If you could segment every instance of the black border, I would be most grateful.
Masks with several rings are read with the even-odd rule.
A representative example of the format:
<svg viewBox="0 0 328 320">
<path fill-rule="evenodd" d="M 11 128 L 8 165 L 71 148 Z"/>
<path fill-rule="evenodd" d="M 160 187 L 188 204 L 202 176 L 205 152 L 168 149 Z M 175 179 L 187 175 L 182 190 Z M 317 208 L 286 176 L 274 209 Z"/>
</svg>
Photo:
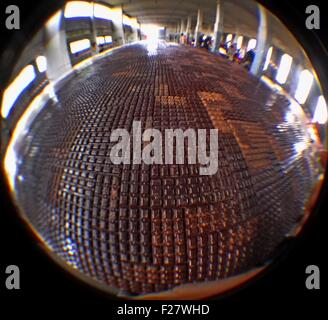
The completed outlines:
<svg viewBox="0 0 328 320">
<path fill-rule="evenodd" d="M 110 319 L 111 309 L 115 299 L 87 286 L 56 266 L 35 242 L 31 234 L 20 221 L 10 200 L 1 174 L 0 186 L 0 305 L 12 308 L 19 306 L 29 307 L 32 314 L 43 308 L 60 311 L 67 307 L 73 308 L 75 313 L 82 307 L 91 310 L 105 311 Z M 223 315 L 248 315 L 266 317 L 273 312 L 281 312 L 282 319 L 287 309 L 295 315 L 310 311 L 314 318 L 314 312 L 324 308 L 322 298 L 327 292 L 327 271 L 325 238 L 327 209 L 326 202 L 328 194 L 326 177 L 316 209 L 303 231 L 301 237 L 279 257 L 266 273 L 257 280 L 248 284 L 246 289 L 237 291 L 211 302 L 211 308 Z M 264 1 L 258 1 L 280 18 L 304 46 L 315 68 L 322 83 L 324 92 L 328 93 L 328 74 L 325 67 L 328 49 L 326 12 L 323 0 L 293 1 L 280 0 Z M 50 1 L 36 0 L 32 2 L 20 0 L 18 1 L 2 0 L 0 6 L 0 33 L 2 41 L 0 53 L 2 57 L 0 61 L 0 92 L 10 76 L 10 72 L 20 52 L 31 36 L 51 15 L 55 10 L 61 7 L 63 0 Z M 321 269 L 321 291 L 308 291 L 305 287 L 305 266 L 316 263 Z M 11 4 L 17 4 L 21 11 L 21 30 L 11 31 L 4 28 L 5 7 Z M 21 290 L 9 291 L 5 289 L 5 266 L 16 263 L 21 269 Z M 311 4 L 318 5 L 321 9 L 321 29 L 309 31 L 305 27 L 305 7 Z M 260 312 L 260 306 L 267 309 L 265 313 Z"/>
</svg>

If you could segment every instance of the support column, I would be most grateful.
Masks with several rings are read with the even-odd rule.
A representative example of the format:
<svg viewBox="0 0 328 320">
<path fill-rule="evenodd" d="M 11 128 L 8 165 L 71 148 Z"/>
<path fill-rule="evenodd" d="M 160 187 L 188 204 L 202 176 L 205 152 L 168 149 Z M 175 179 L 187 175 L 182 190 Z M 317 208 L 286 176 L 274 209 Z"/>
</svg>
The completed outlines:
<svg viewBox="0 0 328 320">
<path fill-rule="evenodd" d="M 177 23 L 176 32 L 175 41 L 178 43 L 180 43 L 180 35 L 181 23 L 179 22 Z"/>
<path fill-rule="evenodd" d="M 199 44 L 199 38 L 202 30 L 203 20 L 203 11 L 200 9 L 198 9 L 197 20 L 197 22 L 195 30 L 195 46 L 198 46 Z"/>
<path fill-rule="evenodd" d="M 239 31 L 237 30 L 234 36 L 233 35 L 232 43 L 237 45 L 238 39 L 240 35 Z"/>
<path fill-rule="evenodd" d="M 185 33 L 185 20 L 183 19 L 181 19 L 181 22 L 180 35 L 183 33 Z"/>
<path fill-rule="evenodd" d="M 47 76 L 49 80 L 56 80 L 68 72 L 72 69 L 71 63 L 67 46 L 66 33 L 63 22 L 63 12 L 59 11 L 56 15 L 52 17 L 46 25 L 45 32 L 45 54 L 47 61 Z"/>
<path fill-rule="evenodd" d="M 221 1 L 222 0 L 217 0 L 217 4 L 216 19 L 214 26 L 214 38 L 212 50 L 214 52 L 218 50 L 220 45 L 222 34 L 223 36 L 223 7 Z"/>
<path fill-rule="evenodd" d="M 177 24 L 176 31 L 177 35 L 179 33 L 181 28 L 181 24 L 178 22 Z"/>
<path fill-rule="evenodd" d="M 94 11 L 95 5 L 93 2 L 92 7 L 92 15 L 91 19 L 92 37 L 92 41 L 91 45 L 92 53 L 93 55 L 99 53 L 99 50 L 97 42 L 97 30 L 95 22 Z"/>
<path fill-rule="evenodd" d="M 259 77 L 262 72 L 263 66 L 265 61 L 268 48 L 269 48 L 268 43 L 268 33 L 267 16 L 265 10 L 262 6 L 258 5 L 259 19 L 259 23 L 257 35 L 257 47 L 256 47 L 254 60 L 251 67 L 250 72 L 254 75 Z"/>
<path fill-rule="evenodd" d="M 139 40 L 138 32 L 139 24 L 136 18 L 133 18 L 132 21 L 132 28 L 133 36 L 132 41 L 135 42 Z"/>
<path fill-rule="evenodd" d="M 187 34 L 191 32 L 191 25 L 192 17 L 190 16 L 188 16 L 187 23 L 186 32 Z"/>
<path fill-rule="evenodd" d="M 123 11 L 122 6 L 117 7 L 113 8 L 113 28 L 114 26 L 113 35 L 113 42 L 117 45 L 121 45 L 125 44 L 125 38 L 123 24 Z"/>
<path fill-rule="evenodd" d="M 190 16 L 188 16 L 187 22 L 186 33 L 188 41 L 189 41 L 189 39 L 191 32 L 191 21 L 192 17 Z"/>
</svg>

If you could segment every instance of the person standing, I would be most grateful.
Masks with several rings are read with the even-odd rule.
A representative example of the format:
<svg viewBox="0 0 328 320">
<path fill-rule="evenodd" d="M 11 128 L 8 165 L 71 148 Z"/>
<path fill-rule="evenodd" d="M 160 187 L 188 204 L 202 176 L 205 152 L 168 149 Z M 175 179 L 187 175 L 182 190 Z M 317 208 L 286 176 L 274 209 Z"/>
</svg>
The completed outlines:
<svg viewBox="0 0 328 320">
<path fill-rule="evenodd" d="M 234 59 L 234 58 L 236 51 L 236 46 L 235 44 L 231 44 L 229 48 L 228 47 L 228 51 L 227 53 L 229 61 L 233 61 Z"/>
</svg>

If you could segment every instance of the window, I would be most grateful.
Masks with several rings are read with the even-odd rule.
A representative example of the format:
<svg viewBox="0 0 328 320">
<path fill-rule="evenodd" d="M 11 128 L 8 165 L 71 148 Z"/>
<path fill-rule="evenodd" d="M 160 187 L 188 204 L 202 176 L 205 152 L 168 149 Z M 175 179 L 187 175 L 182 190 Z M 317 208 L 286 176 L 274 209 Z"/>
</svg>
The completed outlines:
<svg viewBox="0 0 328 320">
<path fill-rule="evenodd" d="M 243 40 L 243 36 L 239 36 L 237 40 L 237 49 L 240 49 L 242 46 Z"/>
<path fill-rule="evenodd" d="M 94 4 L 94 17 L 101 19 L 109 20 L 113 20 L 113 15 L 112 11 L 109 7 L 99 4 Z"/>
<path fill-rule="evenodd" d="M 64 14 L 65 18 L 85 17 L 92 17 L 93 13 L 93 7 L 92 3 L 87 2 L 83 1 L 71 1 L 66 4 Z"/>
<path fill-rule="evenodd" d="M 34 67 L 32 65 L 28 65 L 22 70 L 14 80 L 7 88 L 4 92 L 3 97 L 1 109 L 1 113 L 3 118 L 6 118 L 10 112 L 15 102 L 19 96 L 30 83 L 34 80 L 36 76 Z"/>
<path fill-rule="evenodd" d="M 102 36 L 98 36 L 96 39 L 98 45 L 102 45 L 105 44 L 105 38 Z"/>
<path fill-rule="evenodd" d="M 271 60 L 273 49 L 273 47 L 270 47 L 268 50 L 266 57 L 265 63 L 263 69 L 263 71 L 267 70 Z"/>
<path fill-rule="evenodd" d="M 42 73 L 46 71 L 47 69 L 47 61 L 46 57 L 42 56 L 38 56 L 36 59 L 36 61 L 37 67 L 40 73 Z"/>
<path fill-rule="evenodd" d="M 123 24 L 131 27 L 137 29 L 139 28 L 139 25 L 136 18 L 131 18 L 126 15 L 123 15 Z"/>
<path fill-rule="evenodd" d="M 226 38 L 226 42 L 227 46 L 230 46 L 233 35 L 232 34 L 228 34 Z"/>
<path fill-rule="evenodd" d="M 70 47 L 71 53 L 73 53 L 74 54 L 90 48 L 91 46 L 90 40 L 88 39 L 83 39 L 81 40 L 75 41 L 70 43 Z"/>
<path fill-rule="evenodd" d="M 318 99 L 314 115 L 312 122 L 321 124 L 325 124 L 327 122 L 328 118 L 327 109 L 327 105 L 325 100 L 323 96 L 321 95 Z"/>
<path fill-rule="evenodd" d="M 293 58 L 287 54 L 284 54 L 281 59 L 280 63 L 276 77 L 276 79 L 280 84 L 284 84 L 287 80 L 292 64 Z"/>
<path fill-rule="evenodd" d="M 111 44 L 112 42 L 112 36 L 98 36 L 97 39 L 97 44 L 100 45 L 107 44 Z"/>
<path fill-rule="evenodd" d="M 105 43 L 109 44 L 112 43 L 112 36 L 105 36 Z"/>
<path fill-rule="evenodd" d="M 303 70 L 300 75 L 300 76 L 298 84 L 295 95 L 295 99 L 301 104 L 305 103 L 311 89 L 313 82 L 313 76 L 310 71 L 306 70 Z"/>
<path fill-rule="evenodd" d="M 255 39 L 250 39 L 248 43 L 247 50 L 248 51 L 249 51 L 256 48 L 257 42 L 257 40 Z"/>
</svg>

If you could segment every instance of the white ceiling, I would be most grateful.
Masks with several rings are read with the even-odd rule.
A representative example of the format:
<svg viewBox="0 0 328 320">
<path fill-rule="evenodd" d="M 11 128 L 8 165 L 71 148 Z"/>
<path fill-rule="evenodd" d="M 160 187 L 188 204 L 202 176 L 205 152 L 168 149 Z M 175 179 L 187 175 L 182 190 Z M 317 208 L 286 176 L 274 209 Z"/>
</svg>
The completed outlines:
<svg viewBox="0 0 328 320">
<path fill-rule="evenodd" d="M 213 30 L 216 16 L 216 6 L 217 0 L 100 0 L 114 6 L 122 5 L 124 12 L 129 15 L 138 19 L 140 23 L 145 23 L 158 24 L 163 26 L 176 28 L 183 18 L 186 26 L 188 16 L 192 16 L 192 30 L 194 30 L 196 24 L 198 7 L 204 10 L 204 19 L 203 28 L 207 30 Z M 258 29 L 258 6 L 255 0 L 221 0 L 224 14 L 223 21 L 224 32 L 245 35 L 256 38 Z M 301 49 L 294 37 L 288 31 L 279 20 L 269 14 L 268 20 L 272 43 L 295 57 L 301 54 Z"/>
<path fill-rule="evenodd" d="M 185 24 L 188 16 L 192 16 L 192 29 L 196 24 L 198 8 L 202 8 L 204 12 L 204 27 L 213 27 L 216 15 L 216 0 L 104 0 L 108 3 L 114 6 L 122 5 L 124 12 L 133 17 L 137 17 L 140 23 L 151 23 L 174 27 L 184 18 Z M 247 28 L 248 33 L 255 34 L 257 29 L 257 7 L 255 2 L 251 0 L 221 0 L 224 6 L 224 26 L 227 31 L 236 31 Z"/>
</svg>

